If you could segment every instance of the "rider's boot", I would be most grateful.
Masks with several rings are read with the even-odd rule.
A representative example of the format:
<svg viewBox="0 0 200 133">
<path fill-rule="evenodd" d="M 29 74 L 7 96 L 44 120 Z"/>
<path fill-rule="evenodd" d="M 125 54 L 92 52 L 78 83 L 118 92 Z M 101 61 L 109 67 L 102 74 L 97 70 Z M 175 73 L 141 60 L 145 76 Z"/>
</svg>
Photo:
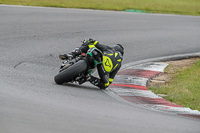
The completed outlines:
<svg viewBox="0 0 200 133">
<path fill-rule="evenodd" d="M 82 84 L 88 81 L 90 81 L 91 77 L 91 76 L 92 75 L 88 74 L 83 78 L 82 78 L 77 82 L 80 84 Z"/>
</svg>

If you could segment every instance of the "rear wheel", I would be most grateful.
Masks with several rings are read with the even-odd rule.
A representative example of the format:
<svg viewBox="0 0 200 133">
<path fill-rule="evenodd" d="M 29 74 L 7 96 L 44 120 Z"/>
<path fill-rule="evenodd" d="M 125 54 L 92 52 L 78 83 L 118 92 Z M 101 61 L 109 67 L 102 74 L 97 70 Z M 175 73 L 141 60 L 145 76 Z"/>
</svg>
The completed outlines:
<svg viewBox="0 0 200 133">
<path fill-rule="evenodd" d="M 79 74 L 87 69 L 87 63 L 83 60 L 81 60 L 77 62 L 70 67 L 65 70 L 64 70 L 54 77 L 55 82 L 58 84 L 63 84 L 65 82 L 69 82 L 75 77 Z"/>
</svg>

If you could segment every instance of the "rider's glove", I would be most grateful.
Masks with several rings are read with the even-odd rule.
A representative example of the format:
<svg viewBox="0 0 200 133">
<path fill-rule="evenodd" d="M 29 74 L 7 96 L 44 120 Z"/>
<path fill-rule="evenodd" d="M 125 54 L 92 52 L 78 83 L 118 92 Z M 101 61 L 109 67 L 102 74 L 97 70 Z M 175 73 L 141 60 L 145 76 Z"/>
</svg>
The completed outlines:
<svg viewBox="0 0 200 133">
<path fill-rule="evenodd" d="M 72 52 L 73 57 L 75 57 L 82 54 L 82 52 L 79 48 L 75 48 Z"/>
<path fill-rule="evenodd" d="M 97 43 L 99 42 L 93 39 L 91 37 L 88 41 L 88 43 Z"/>
<path fill-rule="evenodd" d="M 94 43 L 95 41 L 95 40 L 91 38 L 87 41 L 90 43 Z"/>
</svg>

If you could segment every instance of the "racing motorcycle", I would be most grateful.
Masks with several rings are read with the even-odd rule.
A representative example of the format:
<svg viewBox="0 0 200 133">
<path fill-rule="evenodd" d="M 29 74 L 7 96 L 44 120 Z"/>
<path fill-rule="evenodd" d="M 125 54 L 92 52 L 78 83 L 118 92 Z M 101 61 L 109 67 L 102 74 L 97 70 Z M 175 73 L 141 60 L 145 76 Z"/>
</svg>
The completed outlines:
<svg viewBox="0 0 200 133">
<path fill-rule="evenodd" d="M 76 58 L 71 58 L 63 61 L 58 74 L 54 77 L 55 82 L 58 84 L 62 84 L 68 82 L 73 82 L 77 83 L 82 84 L 87 81 L 89 81 L 86 79 L 89 79 L 90 75 L 95 72 L 95 68 L 96 68 L 98 64 L 102 63 L 102 52 L 98 49 L 95 47 L 91 47 L 93 48 L 88 49 L 87 53 L 82 53 L 81 55 L 74 57 Z"/>
</svg>

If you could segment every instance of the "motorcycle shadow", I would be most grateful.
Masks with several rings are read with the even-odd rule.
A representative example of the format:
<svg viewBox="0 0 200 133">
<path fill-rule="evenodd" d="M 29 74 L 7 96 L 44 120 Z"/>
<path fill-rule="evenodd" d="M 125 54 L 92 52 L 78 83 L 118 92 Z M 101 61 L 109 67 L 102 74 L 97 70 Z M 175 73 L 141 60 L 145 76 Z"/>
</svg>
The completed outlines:
<svg viewBox="0 0 200 133">
<path fill-rule="evenodd" d="M 63 83 L 62 86 L 66 86 L 69 87 L 82 89 L 95 90 L 100 90 L 98 87 L 94 86 L 90 85 L 92 84 L 86 83 L 82 84 L 82 85 L 71 83 Z"/>
</svg>

